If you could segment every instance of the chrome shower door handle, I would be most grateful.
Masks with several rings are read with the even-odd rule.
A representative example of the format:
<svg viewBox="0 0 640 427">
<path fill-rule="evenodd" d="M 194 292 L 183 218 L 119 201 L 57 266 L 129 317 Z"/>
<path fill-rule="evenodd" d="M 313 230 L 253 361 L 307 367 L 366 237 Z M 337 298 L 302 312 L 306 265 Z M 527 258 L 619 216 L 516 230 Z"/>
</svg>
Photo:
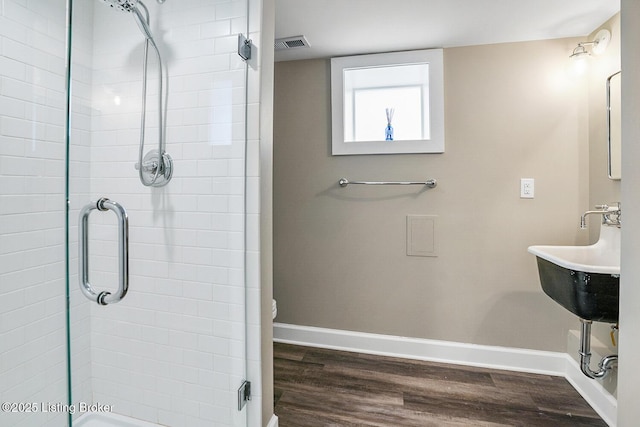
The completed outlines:
<svg viewBox="0 0 640 427">
<path fill-rule="evenodd" d="M 81 211 L 79 218 L 79 282 L 82 293 L 89 299 L 96 302 L 100 305 L 105 305 L 119 302 L 126 294 L 128 290 L 128 218 L 126 210 L 119 204 L 106 198 L 101 198 L 95 202 L 88 203 Z M 117 293 L 113 294 L 107 291 L 98 292 L 93 289 L 89 280 L 89 216 L 92 210 L 96 210 L 105 211 L 109 210 L 114 212 L 118 219 L 119 263 L 119 285 Z"/>
</svg>

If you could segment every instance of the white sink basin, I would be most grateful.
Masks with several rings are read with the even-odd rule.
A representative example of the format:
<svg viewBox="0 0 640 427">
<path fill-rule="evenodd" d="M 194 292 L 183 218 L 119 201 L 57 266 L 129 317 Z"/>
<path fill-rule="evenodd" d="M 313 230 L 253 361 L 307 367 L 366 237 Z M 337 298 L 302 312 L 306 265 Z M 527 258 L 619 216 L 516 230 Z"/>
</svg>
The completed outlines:
<svg viewBox="0 0 640 427">
<path fill-rule="evenodd" d="M 587 246 L 530 246 L 527 251 L 538 257 L 570 270 L 588 273 L 595 273 L 616 275 L 620 275 L 620 229 L 614 226 L 601 226 L 600 235 L 599 239 L 595 244 Z"/>
</svg>

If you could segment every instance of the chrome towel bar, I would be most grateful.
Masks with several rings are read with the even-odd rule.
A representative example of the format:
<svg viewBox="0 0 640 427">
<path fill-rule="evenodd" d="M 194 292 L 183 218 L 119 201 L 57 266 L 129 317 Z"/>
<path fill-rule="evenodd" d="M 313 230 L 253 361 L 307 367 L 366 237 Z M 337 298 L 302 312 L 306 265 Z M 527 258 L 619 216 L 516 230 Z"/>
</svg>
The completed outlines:
<svg viewBox="0 0 640 427">
<path fill-rule="evenodd" d="M 437 181 L 434 179 L 428 179 L 430 180 L 416 182 L 410 181 L 402 182 L 404 181 L 351 181 L 345 178 L 341 178 L 338 182 L 341 187 L 345 187 L 351 184 L 374 185 L 423 185 L 428 187 L 433 188 L 437 186 Z"/>
<path fill-rule="evenodd" d="M 79 218 L 79 276 L 80 288 L 83 294 L 89 299 L 96 302 L 100 305 L 105 305 L 119 302 L 126 294 L 128 290 L 128 217 L 125 209 L 119 204 L 106 198 L 101 198 L 95 202 L 88 203 L 81 211 Z M 116 295 L 106 291 L 96 292 L 92 287 L 89 281 L 89 218 L 91 211 L 95 210 L 104 211 L 110 210 L 114 212 L 118 219 L 119 253 L 119 287 Z"/>
</svg>

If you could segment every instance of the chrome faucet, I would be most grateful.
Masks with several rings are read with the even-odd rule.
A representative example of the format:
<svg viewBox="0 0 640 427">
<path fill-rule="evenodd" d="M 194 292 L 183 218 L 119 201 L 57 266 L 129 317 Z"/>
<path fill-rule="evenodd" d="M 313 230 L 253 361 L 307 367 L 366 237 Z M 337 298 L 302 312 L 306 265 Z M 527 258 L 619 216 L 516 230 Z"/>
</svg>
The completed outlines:
<svg viewBox="0 0 640 427">
<path fill-rule="evenodd" d="M 619 228 L 621 225 L 621 210 L 620 203 L 618 202 L 611 206 L 606 204 L 600 205 L 596 205 L 595 208 L 596 210 L 587 211 L 581 216 L 580 229 L 586 229 L 586 216 L 593 214 L 597 214 L 602 215 L 602 224 L 610 226 L 615 226 Z"/>
</svg>

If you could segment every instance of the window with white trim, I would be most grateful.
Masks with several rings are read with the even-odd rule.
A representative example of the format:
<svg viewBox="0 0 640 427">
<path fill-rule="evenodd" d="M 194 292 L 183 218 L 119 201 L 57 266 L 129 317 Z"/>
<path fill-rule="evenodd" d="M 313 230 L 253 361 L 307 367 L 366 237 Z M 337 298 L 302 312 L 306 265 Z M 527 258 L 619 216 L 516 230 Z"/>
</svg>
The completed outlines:
<svg viewBox="0 0 640 427">
<path fill-rule="evenodd" d="M 427 153 L 444 152 L 444 103 L 442 49 L 335 58 L 331 59 L 332 77 L 332 151 L 333 155 L 350 154 Z M 390 138 L 389 127 L 392 133 Z"/>
</svg>

